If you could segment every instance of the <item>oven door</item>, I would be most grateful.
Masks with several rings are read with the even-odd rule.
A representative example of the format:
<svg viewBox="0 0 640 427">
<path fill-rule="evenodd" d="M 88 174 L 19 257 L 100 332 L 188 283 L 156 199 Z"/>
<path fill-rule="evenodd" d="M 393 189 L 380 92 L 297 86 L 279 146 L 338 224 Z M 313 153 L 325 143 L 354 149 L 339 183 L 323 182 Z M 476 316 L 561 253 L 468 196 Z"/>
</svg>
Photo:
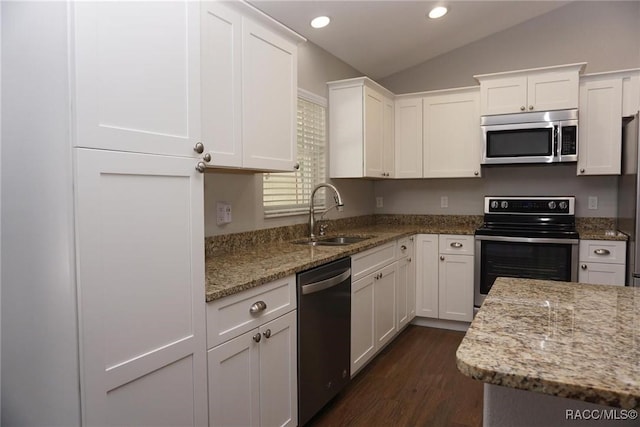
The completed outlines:
<svg viewBox="0 0 640 427">
<path fill-rule="evenodd" d="M 479 308 L 497 277 L 509 277 L 539 279 L 563 281 L 577 281 L 578 269 L 578 239 L 531 238 L 475 235 L 475 252 L 474 305 Z"/>
</svg>

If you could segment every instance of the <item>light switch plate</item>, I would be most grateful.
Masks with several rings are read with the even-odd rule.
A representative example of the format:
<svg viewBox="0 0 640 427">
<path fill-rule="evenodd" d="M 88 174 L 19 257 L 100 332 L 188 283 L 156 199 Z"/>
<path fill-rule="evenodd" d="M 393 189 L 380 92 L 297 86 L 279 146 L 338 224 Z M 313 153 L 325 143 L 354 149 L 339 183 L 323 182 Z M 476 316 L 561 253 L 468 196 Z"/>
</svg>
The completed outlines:
<svg viewBox="0 0 640 427">
<path fill-rule="evenodd" d="M 441 199 L 440 207 L 443 208 L 448 208 L 448 196 L 442 196 Z"/>
<path fill-rule="evenodd" d="M 597 210 L 598 208 L 598 197 L 596 196 L 589 196 L 588 199 L 588 209 L 591 210 Z"/>
</svg>

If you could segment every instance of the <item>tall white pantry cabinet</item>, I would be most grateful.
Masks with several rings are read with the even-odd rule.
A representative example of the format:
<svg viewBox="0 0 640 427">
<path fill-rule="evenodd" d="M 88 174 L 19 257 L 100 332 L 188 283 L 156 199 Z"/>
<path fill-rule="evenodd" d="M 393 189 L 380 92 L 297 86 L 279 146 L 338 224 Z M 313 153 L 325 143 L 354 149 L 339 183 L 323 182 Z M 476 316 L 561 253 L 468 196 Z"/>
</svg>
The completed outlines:
<svg viewBox="0 0 640 427">
<path fill-rule="evenodd" d="M 211 41 L 201 29 L 201 2 L 183 1 L 162 2 L 2 2 L 2 142 L 2 425 L 113 425 L 208 425 L 204 257 L 203 171 L 210 148 L 202 138 L 202 83 L 201 44 Z M 252 54 L 270 54 L 274 44 L 252 45 Z M 282 168 L 292 169 L 292 154 L 287 151 Z M 285 68 L 292 49 L 287 50 L 278 64 Z M 245 112 L 237 120 L 253 117 Z M 264 163 L 265 169 L 280 168 Z"/>
</svg>

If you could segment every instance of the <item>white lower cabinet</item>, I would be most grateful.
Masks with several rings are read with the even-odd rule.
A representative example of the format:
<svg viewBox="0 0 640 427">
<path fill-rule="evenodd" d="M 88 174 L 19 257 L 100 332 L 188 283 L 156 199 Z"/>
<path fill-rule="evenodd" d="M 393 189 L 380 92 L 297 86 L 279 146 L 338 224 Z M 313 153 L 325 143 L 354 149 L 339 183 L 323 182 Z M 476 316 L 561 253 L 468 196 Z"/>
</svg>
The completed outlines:
<svg viewBox="0 0 640 427">
<path fill-rule="evenodd" d="M 581 240 L 579 246 L 579 255 L 580 265 L 578 277 L 578 281 L 582 283 L 616 285 L 625 286 L 626 262 L 626 242 L 618 241 Z"/>
<path fill-rule="evenodd" d="M 295 291 L 295 276 L 262 286 L 257 288 L 227 298 L 235 301 L 225 302 L 226 297 L 207 306 L 208 326 L 219 330 L 220 326 L 235 328 L 240 325 L 255 325 L 248 331 L 241 326 L 237 330 L 243 332 L 208 350 L 209 412 L 209 426 L 297 426 L 297 313 L 294 302 L 291 306 L 288 292 L 277 293 L 279 289 Z M 260 301 L 265 302 L 265 309 L 249 316 L 249 307 Z M 289 307 L 289 312 L 267 321 L 283 306 Z M 219 325 L 212 325 L 212 319 L 216 319 Z M 245 313 L 248 318 L 244 320 L 240 319 Z M 211 337 L 218 340 L 219 334 Z M 226 319 L 219 314 L 227 314 Z"/>
<path fill-rule="evenodd" d="M 397 328 L 400 332 L 404 327 L 408 325 L 415 316 L 416 301 L 415 297 L 416 287 L 415 274 L 416 272 L 414 259 L 415 243 L 415 235 L 407 238 L 399 239 L 398 244 L 397 279 L 396 297 L 397 311 Z"/>
<path fill-rule="evenodd" d="M 397 264 L 394 263 L 380 270 L 374 278 L 374 314 L 375 322 L 374 331 L 377 349 L 384 347 L 393 337 L 397 331 L 396 314 L 397 305 L 396 300 L 397 274 Z"/>
<path fill-rule="evenodd" d="M 443 235 L 418 235 L 416 253 L 418 261 L 416 271 L 416 316 L 458 321 L 470 322 L 473 317 L 473 270 L 474 266 L 473 245 L 473 236 Z"/>
<path fill-rule="evenodd" d="M 207 423 L 206 342 L 204 289 L 203 206 L 203 175 L 194 170 L 195 160 L 189 158 L 88 149 L 75 149 L 76 178 L 75 182 L 78 301 L 80 321 L 83 425 L 108 425 L 201 426 Z"/>
</svg>

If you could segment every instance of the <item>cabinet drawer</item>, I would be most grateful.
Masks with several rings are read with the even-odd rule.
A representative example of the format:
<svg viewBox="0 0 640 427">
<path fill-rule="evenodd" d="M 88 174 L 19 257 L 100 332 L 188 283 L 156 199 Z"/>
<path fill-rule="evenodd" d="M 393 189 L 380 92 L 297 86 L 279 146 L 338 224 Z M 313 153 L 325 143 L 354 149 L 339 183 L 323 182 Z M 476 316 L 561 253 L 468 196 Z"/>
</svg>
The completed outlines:
<svg viewBox="0 0 640 427">
<path fill-rule="evenodd" d="M 474 236 L 470 235 L 439 235 L 439 254 L 449 254 L 472 255 L 474 254 Z"/>
<path fill-rule="evenodd" d="M 414 252 L 415 240 L 415 236 L 406 237 L 402 238 L 397 241 L 397 258 L 399 259 L 407 257 L 413 257 Z"/>
<path fill-rule="evenodd" d="M 207 326 L 207 349 L 215 346 L 272 320 L 296 308 L 296 276 L 292 275 L 231 296 L 222 298 L 207 304 L 206 312 Z M 252 305 L 260 301 L 264 302 L 264 308 L 253 315 L 250 311 Z"/>
<path fill-rule="evenodd" d="M 394 241 L 352 256 L 352 281 L 358 280 L 360 278 L 396 260 L 396 242 Z"/>
<path fill-rule="evenodd" d="M 626 242 L 622 241 L 581 240 L 579 246 L 579 256 L 580 262 L 592 262 L 605 263 L 624 264 L 626 261 Z"/>
</svg>

